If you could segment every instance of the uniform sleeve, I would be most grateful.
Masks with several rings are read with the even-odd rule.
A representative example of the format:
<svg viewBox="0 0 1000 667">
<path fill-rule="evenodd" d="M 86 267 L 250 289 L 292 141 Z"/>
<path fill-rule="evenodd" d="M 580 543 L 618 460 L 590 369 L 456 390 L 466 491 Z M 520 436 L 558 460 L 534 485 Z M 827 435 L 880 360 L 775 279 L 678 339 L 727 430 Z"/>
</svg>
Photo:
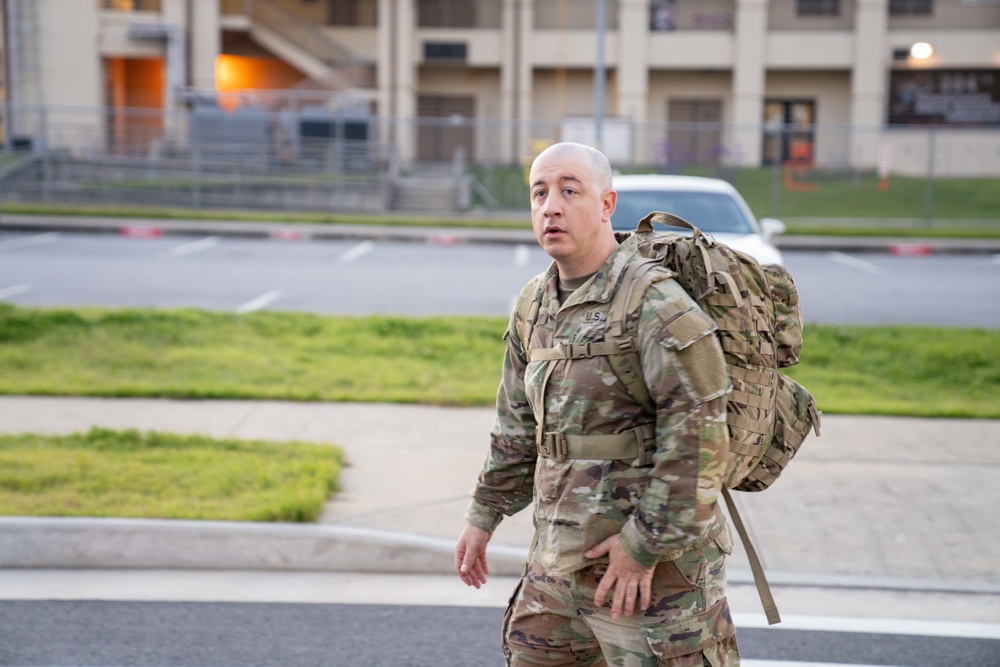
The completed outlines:
<svg viewBox="0 0 1000 667">
<path fill-rule="evenodd" d="M 620 533 L 620 543 L 633 559 L 648 567 L 658 562 L 663 554 L 680 552 L 705 535 L 719 520 L 718 501 L 728 461 L 729 443 L 726 415 L 727 398 L 731 385 L 713 320 L 671 279 L 653 284 L 643 303 L 638 326 L 638 342 L 644 377 L 656 410 L 656 443 L 651 480 L 637 508 Z"/>
<path fill-rule="evenodd" d="M 472 494 L 472 499 L 465 515 L 466 522 L 489 532 L 494 531 L 504 515 L 512 515 L 528 506 L 533 498 L 533 481 L 537 450 L 535 440 L 536 422 L 525 393 L 524 378 L 526 366 L 519 331 L 521 304 L 534 293 L 534 281 L 523 290 L 512 315 L 505 337 L 507 344 L 503 362 L 502 377 L 497 396 L 497 414 L 490 436 L 490 450 Z"/>
</svg>

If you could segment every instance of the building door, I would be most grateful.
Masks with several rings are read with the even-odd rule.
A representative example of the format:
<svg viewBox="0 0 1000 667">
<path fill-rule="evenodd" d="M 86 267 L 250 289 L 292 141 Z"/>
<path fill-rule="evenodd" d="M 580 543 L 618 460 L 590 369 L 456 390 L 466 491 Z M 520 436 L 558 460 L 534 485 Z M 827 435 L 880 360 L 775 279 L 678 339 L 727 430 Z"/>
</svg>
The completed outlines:
<svg viewBox="0 0 1000 667">
<path fill-rule="evenodd" d="M 668 161 L 673 165 L 718 165 L 723 151 L 721 139 L 722 103 L 718 100 L 668 100 Z"/>
<path fill-rule="evenodd" d="M 473 122 L 475 118 L 475 99 L 470 96 L 446 96 L 420 95 L 417 101 L 417 111 L 420 119 L 418 129 L 418 159 L 432 161 L 451 161 L 458 147 L 463 147 L 465 160 L 474 160 L 474 143 Z"/>
<path fill-rule="evenodd" d="M 765 100 L 764 117 L 763 164 L 783 163 L 790 161 L 807 164 L 811 164 L 814 159 L 813 151 L 815 139 L 815 102 L 811 100 Z"/>
</svg>

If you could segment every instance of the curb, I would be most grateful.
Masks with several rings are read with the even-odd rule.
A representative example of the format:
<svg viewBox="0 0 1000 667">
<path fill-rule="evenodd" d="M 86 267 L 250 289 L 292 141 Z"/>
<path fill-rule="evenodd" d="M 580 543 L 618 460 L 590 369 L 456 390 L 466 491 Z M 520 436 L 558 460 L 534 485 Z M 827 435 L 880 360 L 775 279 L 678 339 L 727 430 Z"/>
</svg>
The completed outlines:
<svg viewBox="0 0 1000 667">
<path fill-rule="evenodd" d="M 148 519 L 0 517 L 0 569 L 138 569 L 304 571 L 382 574 L 453 575 L 454 541 L 414 534 L 343 526 Z M 901 591 L 985 595 L 1000 595 L 1000 582 L 927 579 L 866 575 L 769 572 L 768 579 L 773 586 Z M 494 544 L 489 547 L 490 572 L 494 575 L 520 577 L 528 548 Z M 754 585 L 752 572 L 731 569 L 727 576 L 729 584 Z"/>
<path fill-rule="evenodd" d="M 178 235 L 205 235 L 297 241 L 322 240 L 367 240 L 426 243 L 452 245 L 464 243 L 536 244 L 533 232 L 529 229 L 505 229 L 341 224 L 179 220 L 44 216 L 9 214 L 0 217 L 0 230 L 18 231 L 116 234 L 137 239 Z M 781 251 L 834 251 L 864 253 L 885 253 L 904 256 L 925 256 L 935 254 L 1000 254 L 1000 239 L 932 239 L 884 237 L 843 237 L 837 236 L 781 235 L 774 240 Z"/>
<path fill-rule="evenodd" d="M 454 542 L 438 538 L 344 526 L 143 519 L 0 517 L 0 568 L 155 569 L 320 571 L 371 573 L 453 574 Z M 491 569 L 497 574 L 519 574 L 527 549 L 498 546 L 490 547 Z"/>
</svg>

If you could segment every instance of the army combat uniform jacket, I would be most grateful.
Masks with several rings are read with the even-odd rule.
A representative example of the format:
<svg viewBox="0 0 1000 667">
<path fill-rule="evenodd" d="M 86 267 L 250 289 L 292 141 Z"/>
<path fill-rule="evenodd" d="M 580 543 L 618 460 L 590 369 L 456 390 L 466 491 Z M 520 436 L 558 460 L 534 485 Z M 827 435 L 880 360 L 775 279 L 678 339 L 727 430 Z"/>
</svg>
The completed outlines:
<svg viewBox="0 0 1000 667">
<path fill-rule="evenodd" d="M 560 305 L 555 264 L 523 288 L 505 337 L 507 344 L 490 449 L 465 517 L 467 522 L 492 533 L 502 518 L 526 508 L 535 499 L 536 550 L 533 557 L 546 567 L 571 572 L 603 559 L 588 560 L 583 553 L 616 533 L 630 557 L 647 567 L 675 558 L 710 539 L 728 543 L 730 538 L 718 501 L 729 455 L 725 405 L 730 384 L 713 322 L 663 268 L 647 271 L 624 312 L 636 355 L 589 355 L 588 345 L 607 341 L 612 298 L 629 264 L 637 259 L 635 238 L 624 241 L 595 275 Z M 622 381 L 626 373 L 641 373 L 649 397 L 634 397 Z M 538 358 L 529 351 L 554 348 L 573 358 Z M 526 321 L 524 302 L 539 299 L 534 325 Z"/>
</svg>

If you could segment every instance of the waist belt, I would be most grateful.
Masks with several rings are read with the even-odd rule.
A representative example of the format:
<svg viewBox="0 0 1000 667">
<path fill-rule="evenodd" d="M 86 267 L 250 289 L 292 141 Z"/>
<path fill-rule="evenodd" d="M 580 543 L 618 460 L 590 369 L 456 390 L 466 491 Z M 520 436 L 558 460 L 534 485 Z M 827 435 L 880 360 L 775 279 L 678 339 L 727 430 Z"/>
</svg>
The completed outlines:
<svg viewBox="0 0 1000 667">
<path fill-rule="evenodd" d="M 645 465 L 646 451 L 655 441 L 655 424 L 645 424 L 617 434 L 595 435 L 569 435 L 561 433 L 539 433 L 537 439 L 538 452 L 540 456 L 553 459 L 559 462 L 581 459 L 588 460 L 637 460 L 637 465 Z"/>
</svg>

